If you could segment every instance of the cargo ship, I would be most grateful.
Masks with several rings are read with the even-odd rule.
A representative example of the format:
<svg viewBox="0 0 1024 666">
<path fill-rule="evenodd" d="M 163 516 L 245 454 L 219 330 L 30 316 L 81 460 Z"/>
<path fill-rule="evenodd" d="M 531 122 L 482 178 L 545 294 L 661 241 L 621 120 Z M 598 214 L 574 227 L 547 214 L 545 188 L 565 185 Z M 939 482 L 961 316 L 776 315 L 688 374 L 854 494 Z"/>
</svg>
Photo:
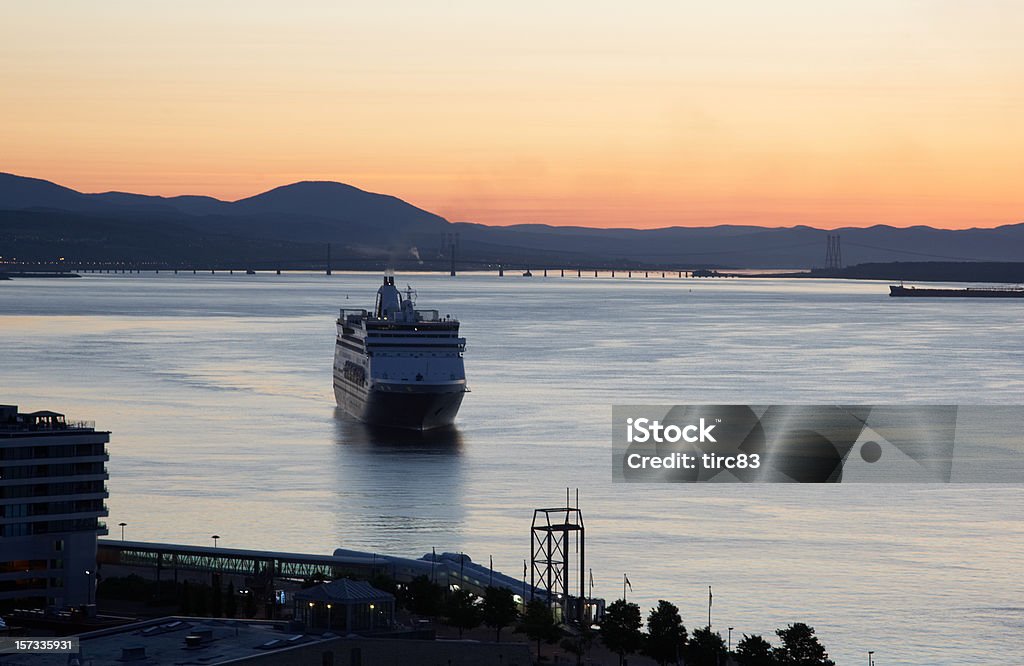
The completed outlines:
<svg viewBox="0 0 1024 666">
<path fill-rule="evenodd" d="M 1024 298 L 1024 288 L 1019 287 L 967 288 L 962 289 L 940 288 L 926 288 L 906 287 L 902 285 L 890 285 L 890 297 L 942 297 L 995 298 Z"/>
</svg>

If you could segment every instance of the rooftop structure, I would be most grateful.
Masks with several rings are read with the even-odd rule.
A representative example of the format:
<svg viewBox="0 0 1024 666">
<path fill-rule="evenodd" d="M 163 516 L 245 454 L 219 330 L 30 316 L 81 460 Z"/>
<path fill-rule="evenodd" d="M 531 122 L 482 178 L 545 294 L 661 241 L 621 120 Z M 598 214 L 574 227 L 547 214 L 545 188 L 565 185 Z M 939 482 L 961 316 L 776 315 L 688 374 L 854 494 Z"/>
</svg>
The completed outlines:
<svg viewBox="0 0 1024 666">
<path fill-rule="evenodd" d="M 394 623 L 395 598 L 392 594 L 376 589 L 367 582 L 344 579 L 340 579 L 296 592 L 294 596 L 294 618 L 303 622 L 307 627 L 324 629 L 346 633 L 364 631 L 378 631 L 390 628 Z"/>
</svg>

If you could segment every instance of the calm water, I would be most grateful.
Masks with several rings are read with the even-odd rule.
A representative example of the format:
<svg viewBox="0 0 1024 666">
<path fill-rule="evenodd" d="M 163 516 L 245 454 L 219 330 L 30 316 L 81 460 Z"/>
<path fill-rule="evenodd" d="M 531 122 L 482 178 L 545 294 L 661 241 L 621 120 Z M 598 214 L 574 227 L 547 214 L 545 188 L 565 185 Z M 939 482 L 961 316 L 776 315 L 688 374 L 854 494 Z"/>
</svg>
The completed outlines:
<svg viewBox="0 0 1024 666">
<path fill-rule="evenodd" d="M 1020 403 L 1024 390 L 1023 303 L 923 302 L 889 299 L 884 284 L 819 281 L 651 280 L 398 276 L 419 289 L 421 306 L 460 316 L 469 344 L 466 363 L 472 392 L 463 404 L 457 434 L 432 442 L 378 441 L 336 411 L 330 385 L 336 309 L 372 304 L 377 275 L 162 275 L 0 282 L 0 400 L 31 409 L 52 408 L 111 430 L 109 523 L 127 522 L 127 538 L 202 545 L 219 533 L 221 546 L 329 553 L 337 546 L 418 557 L 431 549 L 461 551 L 518 577 L 527 554 L 532 508 L 561 504 L 566 486 L 579 487 L 596 594 L 613 600 L 627 571 L 644 612 L 662 596 L 679 605 L 688 628 L 705 625 L 707 584 L 715 585 L 715 627 L 768 635 L 793 620 L 811 623 L 839 664 L 863 664 L 870 648 L 880 664 L 1024 664 L 1024 488 L 1008 486 L 641 486 L 610 483 L 610 406 L 615 403 L 804 403 L 825 402 Z"/>
</svg>

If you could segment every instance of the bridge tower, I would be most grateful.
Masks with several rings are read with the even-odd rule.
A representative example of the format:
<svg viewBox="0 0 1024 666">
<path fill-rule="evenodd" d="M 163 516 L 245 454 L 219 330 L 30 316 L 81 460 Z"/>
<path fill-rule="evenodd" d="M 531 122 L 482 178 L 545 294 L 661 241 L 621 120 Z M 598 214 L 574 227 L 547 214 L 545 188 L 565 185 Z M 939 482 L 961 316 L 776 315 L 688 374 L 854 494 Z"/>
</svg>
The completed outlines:
<svg viewBox="0 0 1024 666">
<path fill-rule="evenodd" d="M 827 235 L 826 258 L 826 267 L 830 270 L 840 270 L 843 266 L 840 239 L 840 234 L 831 235 Z"/>
</svg>

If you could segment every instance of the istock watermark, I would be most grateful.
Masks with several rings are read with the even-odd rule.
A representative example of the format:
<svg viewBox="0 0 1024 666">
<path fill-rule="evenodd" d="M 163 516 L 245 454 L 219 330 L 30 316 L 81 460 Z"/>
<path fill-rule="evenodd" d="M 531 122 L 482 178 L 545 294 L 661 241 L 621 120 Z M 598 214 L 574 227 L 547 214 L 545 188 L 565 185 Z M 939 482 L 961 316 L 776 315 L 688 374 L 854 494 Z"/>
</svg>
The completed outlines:
<svg viewBox="0 0 1024 666">
<path fill-rule="evenodd" d="M 1023 483 L 1024 477 L 1024 410 L 1019 406 L 910 405 L 625 405 L 612 407 L 613 480 L 617 482 L 884 483 Z"/>
<path fill-rule="evenodd" d="M 702 417 L 698 424 L 685 425 L 681 427 L 674 424 L 664 426 L 658 421 L 645 418 L 627 418 L 627 441 L 631 443 L 653 441 L 659 443 L 675 443 L 681 440 L 689 443 L 704 442 L 716 443 L 716 441 L 711 432 L 714 428 L 715 424 L 707 425 Z"/>
</svg>

